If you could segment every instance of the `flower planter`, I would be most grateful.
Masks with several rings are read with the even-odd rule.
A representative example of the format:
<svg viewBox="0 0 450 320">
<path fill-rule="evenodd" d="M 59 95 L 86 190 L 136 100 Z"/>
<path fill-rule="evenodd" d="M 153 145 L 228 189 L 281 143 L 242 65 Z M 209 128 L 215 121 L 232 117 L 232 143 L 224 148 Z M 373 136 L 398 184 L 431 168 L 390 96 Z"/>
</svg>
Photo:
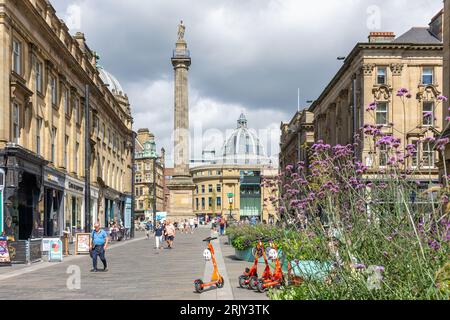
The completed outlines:
<svg viewBox="0 0 450 320">
<path fill-rule="evenodd" d="M 245 250 L 239 250 L 235 249 L 235 257 L 239 260 L 250 262 L 254 262 L 255 258 L 252 253 L 253 249 L 254 248 L 249 248 Z M 258 261 L 260 263 L 264 263 L 264 258 L 262 257 L 260 257 Z M 281 258 L 282 256 L 282 252 L 280 249 L 278 253 Z M 271 263 L 269 260 L 269 264 Z"/>
<path fill-rule="evenodd" d="M 301 277 L 306 279 L 324 281 L 329 274 L 332 268 L 332 262 L 324 262 L 308 260 L 301 260 L 296 263 L 295 261 L 291 261 L 292 270 L 295 276 Z M 283 265 L 283 271 L 288 273 L 288 266 L 286 261 Z"/>
<path fill-rule="evenodd" d="M 249 248 L 245 250 L 239 250 L 235 249 L 235 255 L 236 259 L 250 262 L 254 261 L 254 258 L 252 254 L 252 248 Z"/>
</svg>

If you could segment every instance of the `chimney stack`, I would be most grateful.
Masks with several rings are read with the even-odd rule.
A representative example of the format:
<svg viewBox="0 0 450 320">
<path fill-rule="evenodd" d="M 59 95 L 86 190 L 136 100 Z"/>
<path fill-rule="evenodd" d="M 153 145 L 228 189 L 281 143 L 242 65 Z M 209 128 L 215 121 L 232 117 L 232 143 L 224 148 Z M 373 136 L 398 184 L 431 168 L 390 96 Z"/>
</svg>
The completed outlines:
<svg viewBox="0 0 450 320">
<path fill-rule="evenodd" d="M 370 32 L 369 37 L 368 36 L 369 43 L 389 43 L 394 41 L 395 37 L 396 37 L 394 32 Z"/>
</svg>

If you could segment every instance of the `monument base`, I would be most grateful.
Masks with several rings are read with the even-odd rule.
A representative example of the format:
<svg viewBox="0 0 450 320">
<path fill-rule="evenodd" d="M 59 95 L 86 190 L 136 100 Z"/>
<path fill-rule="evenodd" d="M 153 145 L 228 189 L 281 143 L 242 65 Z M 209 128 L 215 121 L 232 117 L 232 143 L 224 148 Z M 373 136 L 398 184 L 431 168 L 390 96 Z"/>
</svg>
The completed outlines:
<svg viewBox="0 0 450 320">
<path fill-rule="evenodd" d="M 167 218 L 173 222 L 180 222 L 186 219 L 195 218 L 193 207 L 193 193 L 195 189 L 195 185 L 191 177 L 175 177 L 167 186 L 170 192 L 170 211 Z"/>
</svg>

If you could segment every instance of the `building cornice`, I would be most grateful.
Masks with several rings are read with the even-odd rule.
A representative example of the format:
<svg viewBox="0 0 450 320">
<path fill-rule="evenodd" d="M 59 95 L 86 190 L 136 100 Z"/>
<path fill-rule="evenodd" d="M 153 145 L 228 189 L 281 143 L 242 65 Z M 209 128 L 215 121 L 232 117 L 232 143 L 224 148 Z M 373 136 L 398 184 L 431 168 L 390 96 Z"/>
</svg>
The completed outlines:
<svg viewBox="0 0 450 320">
<path fill-rule="evenodd" d="M 350 68 L 352 64 L 363 50 L 407 50 L 411 51 L 414 50 L 443 51 L 443 44 L 433 44 L 393 43 L 357 43 L 348 56 L 345 60 L 343 65 L 336 74 L 331 81 L 325 88 L 322 93 L 317 100 L 313 102 L 313 103 L 307 111 L 314 112 L 317 106 L 319 106 L 335 85 L 340 81 L 343 76 Z"/>
<path fill-rule="evenodd" d="M 105 98 L 105 94 L 88 74 L 87 71 L 91 72 L 96 75 L 101 83 L 102 81 L 98 73 L 98 70 L 89 62 L 88 53 L 82 51 L 78 43 L 67 31 L 66 35 L 71 43 L 76 49 L 84 61 L 86 71 L 66 45 L 48 24 L 46 20 L 42 17 L 30 1 L 20 1 L 21 4 L 25 6 L 29 14 L 34 16 L 33 21 L 37 24 L 39 29 L 43 31 L 44 38 L 55 45 L 52 47 L 63 61 L 67 64 L 67 68 L 78 76 L 81 81 L 89 85 L 92 92 L 97 100 L 98 104 L 105 106 L 109 115 L 112 115 L 112 121 L 121 123 L 124 132 L 131 131 L 121 119 L 112 106 Z M 20 24 L 17 23 L 20 21 L 17 17 L 9 17 L 11 21 L 11 24 L 28 38 L 36 41 L 32 35 Z M 109 95 L 110 99 L 117 109 L 121 111 L 125 119 L 131 120 L 128 114 L 124 112 L 116 97 L 108 90 L 106 88 L 106 95 Z M 52 6 L 50 4 L 50 8 L 55 18 L 63 24 L 63 23 L 56 15 Z M 47 57 L 52 57 L 52 54 L 46 50 L 41 48 Z"/>
</svg>

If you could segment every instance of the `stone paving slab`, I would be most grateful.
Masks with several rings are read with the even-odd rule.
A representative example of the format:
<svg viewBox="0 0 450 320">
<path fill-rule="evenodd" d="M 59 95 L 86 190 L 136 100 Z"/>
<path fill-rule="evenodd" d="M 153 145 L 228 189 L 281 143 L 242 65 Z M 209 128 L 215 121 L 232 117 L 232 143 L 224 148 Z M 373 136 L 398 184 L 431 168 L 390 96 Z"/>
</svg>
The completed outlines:
<svg viewBox="0 0 450 320">
<path fill-rule="evenodd" d="M 219 272 L 224 280 L 224 287 L 219 289 L 215 288 L 202 293 L 201 300 L 232 300 L 234 299 L 232 290 L 225 263 L 223 257 L 221 246 L 220 239 L 215 239 L 217 240 L 212 241 L 215 253 L 216 262 Z M 204 282 L 208 282 L 211 278 L 213 271 L 213 266 L 212 262 L 206 262 L 205 271 L 203 279 Z M 212 232 L 211 235 L 212 237 L 216 237 L 218 235 Z"/>
<path fill-rule="evenodd" d="M 175 240 L 175 248 L 171 250 L 166 249 L 159 252 L 154 249 L 154 241 L 141 239 L 135 242 L 127 242 L 108 249 L 107 256 L 109 267 L 109 272 L 89 273 L 92 266 L 90 256 L 79 256 L 72 260 L 67 259 L 62 263 L 57 264 L 18 276 L 0 281 L 0 299 L 38 299 L 53 300 L 74 299 L 79 300 L 102 299 L 118 299 L 122 300 L 135 299 L 147 299 L 164 300 L 168 299 L 183 300 L 197 300 L 201 297 L 194 292 L 193 281 L 204 274 L 204 261 L 201 256 L 205 246 L 201 240 L 209 235 L 209 229 L 197 229 L 194 235 L 178 234 Z M 81 290 L 68 290 L 66 283 L 70 274 L 66 274 L 67 268 L 72 265 L 79 266 L 81 273 Z"/>
<path fill-rule="evenodd" d="M 267 293 L 261 293 L 254 291 L 240 288 L 239 283 L 239 276 L 243 274 L 244 270 L 248 267 L 250 268 L 252 264 L 251 262 L 246 262 L 239 260 L 235 259 L 235 251 L 233 247 L 228 244 L 228 238 L 223 235 L 220 239 L 222 251 L 223 256 L 227 271 L 229 277 L 234 299 L 237 300 L 269 300 Z M 265 265 L 264 264 L 259 264 L 259 268 L 263 269 Z"/>
</svg>

